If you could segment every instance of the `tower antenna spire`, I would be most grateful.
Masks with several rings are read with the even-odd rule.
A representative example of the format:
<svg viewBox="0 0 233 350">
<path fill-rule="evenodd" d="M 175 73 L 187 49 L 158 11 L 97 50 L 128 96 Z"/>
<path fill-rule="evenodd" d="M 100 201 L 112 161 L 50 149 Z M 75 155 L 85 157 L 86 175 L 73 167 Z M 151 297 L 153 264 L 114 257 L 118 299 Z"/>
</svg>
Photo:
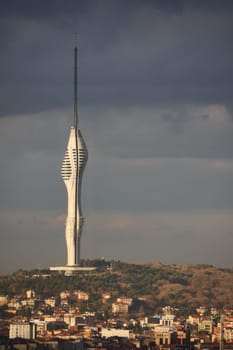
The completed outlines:
<svg viewBox="0 0 233 350">
<path fill-rule="evenodd" d="M 78 76 L 78 69 L 77 65 L 78 55 L 77 34 L 78 33 L 75 33 L 74 44 L 74 108 L 73 121 L 73 125 L 76 130 L 77 130 L 78 122 L 78 85 L 77 87 L 78 80 L 77 74 Z"/>
</svg>

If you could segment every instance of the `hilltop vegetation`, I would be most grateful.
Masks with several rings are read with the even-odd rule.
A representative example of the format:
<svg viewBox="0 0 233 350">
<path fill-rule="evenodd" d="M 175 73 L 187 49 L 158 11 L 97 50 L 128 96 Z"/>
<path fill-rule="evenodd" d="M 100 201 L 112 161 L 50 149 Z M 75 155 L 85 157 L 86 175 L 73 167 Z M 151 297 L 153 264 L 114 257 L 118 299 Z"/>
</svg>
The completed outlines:
<svg viewBox="0 0 233 350">
<path fill-rule="evenodd" d="M 216 307 L 220 309 L 233 307 L 232 295 L 233 285 L 233 269 L 222 269 L 207 265 L 164 265 L 159 263 L 155 264 L 131 264 L 120 262 L 105 262 L 98 260 L 96 261 L 88 261 L 82 262 L 86 265 L 102 265 L 102 271 L 88 273 L 80 273 L 70 277 L 66 277 L 62 274 L 52 273 L 48 278 L 36 277 L 34 275 L 49 273 L 48 270 L 38 270 L 26 271 L 20 270 L 10 275 L 0 276 L 0 295 L 7 295 L 12 298 L 15 294 L 25 295 L 25 291 L 32 288 L 36 293 L 36 297 L 43 298 L 54 296 L 58 301 L 60 292 L 66 290 L 81 290 L 89 294 L 89 299 L 88 303 L 90 311 L 99 311 L 104 308 L 108 308 L 110 303 L 116 300 L 117 297 L 126 296 L 133 298 L 134 302 L 134 311 L 143 313 L 148 312 L 153 313 L 160 310 L 163 305 L 170 305 L 178 307 L 184 315 L 194 311 L 200 305 L 208 307 Z M 108 292 L 112 295 L 108 301 L 108 305 L 102 305 L 102 292 Z"/>
</svg>

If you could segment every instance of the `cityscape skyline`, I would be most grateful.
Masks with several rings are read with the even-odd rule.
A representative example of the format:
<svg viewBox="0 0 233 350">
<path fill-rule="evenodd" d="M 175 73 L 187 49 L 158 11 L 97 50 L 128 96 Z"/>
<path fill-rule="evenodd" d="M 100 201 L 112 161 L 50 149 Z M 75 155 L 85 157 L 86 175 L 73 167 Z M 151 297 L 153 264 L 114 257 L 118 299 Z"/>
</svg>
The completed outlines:
<svg viewBox="0 0 233 350">
<path fill-rule="evenodd" d="M 73 33 L 78 31 L 80 48 L 79 99 L 79 110 L 90 156 L 83 181 L 83 189 L 86 195 L 83 204 L 86 220 L 82 245 L 83 257 L 112 259 L 133 262 L 161 261 L 165 263 L 206 263 L 224 267 L 232 267 L 233 220 L 233 144 L 232 66 L 233 52 L 231 41 L 233 30 L 233 4 L 227 1 L 218 2 L 152 1 L 98 1 L 94 4 L 88 1 L 52 2 L 45 4 L 37 3 L 33 6 L 25 0 L 19 4 L 13 0 L 12 5 L 0 4 L 1 31 L 0 70 L 1 75 L 0 142 L 1 162 L 0 179 L 0 231 L 1 237 L 0 260 L 1 272 L 11 272 L 21 268 L 46 267 L 65 263 L 64 228 L 66 213 L 65 190 L 58 175 L 64 149 L 64 131 L 70 127 L 72 84 L 70 68 Z"/>
</svg>

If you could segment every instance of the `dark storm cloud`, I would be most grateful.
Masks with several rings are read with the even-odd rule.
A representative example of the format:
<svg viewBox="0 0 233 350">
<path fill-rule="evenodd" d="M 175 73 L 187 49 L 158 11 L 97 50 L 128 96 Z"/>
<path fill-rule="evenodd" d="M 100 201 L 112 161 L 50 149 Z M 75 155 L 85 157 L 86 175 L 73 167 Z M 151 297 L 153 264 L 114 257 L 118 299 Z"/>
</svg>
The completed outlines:
<svg viewBox="0 0 233 350">
<path fill-rule="evenodd" d="M 73 58 L 74 32 L 79 33 L 79 106 L 80 126 L 89 151 L 89 158 L 83 181 L 83 213 L 87 217 L 83 239 L 83 257 L 104 256 L 108 252 L 110 258 L 139 261 L 164 260 L 166 255 L 169 263 L 193 261 L 229 266 L 232 261 L 230 237 L 224 233 L 231 232 L 233 199 L 233 125 L 232 121 L 233 55 L 232 39 L 233 25 L 233 1 L 120 0 L 18 1 L 1 1 L 0 8 L 0 141 L 1 174 L 0 231 L 3 238 L 1 242 L 0 265 L 10 270 L 40 264 L 62 263 L 60 255 L 65 255 L 64 223 L 67 203 L 65 187 L 60 176 L 60 168 L 66 146 L 72 116 L 73 84 Z M 219 254 L 214 254 L 210 241 L 216 245 Z M 15 258 L 9 262 L 9 250 Z M 167 244 L 168 240 L 173 243 L 170 250 Z M 42 237 L 46 238 L 46 249 Z"/>
<path fill-rule="evenodd" d="M 1 81 L 0 92 L 2 97 L 0 115 L 22 112 L 32 112 L 53 108 L 69 106 L 72 92 L 72 47 L 73 33 L 78 30 L 80 39 L 79 88 L 80 103 L 85 106 L 104 105 L 129 106 L 136 103 L 140 105 L 168 105 L 184 103 L 223 103 L 231 109 L 231 93 L 233 86 L 233 48 L 231 42 L 233 31 L 233 8 L 231 2 L 200 1 L 188 3 L 184 1 L 95 1 L 53 1 L 32 3 L 28 1 L 17 2 L 13 1 L 2 5 L 1 14 L 3 21 L 1 25 L 1 46 L 0 65 Z"/>
<path fill-rule="evenodd" d="M 1 2 L 1 17 L 22 18 L 36 19 L 40 18 L 45 19 L 51 19 L 60 14 L 63 16 L 67 14 L 74 14 L 74 11 L 85 12 L 85 8 L 87 8 L 88 1 L 82 0 L 75 1 L 71 1 L 67 2 L 63 0 L 50 0 L 45 2 L 37 1 L 32 2 L 29 0 L 23 0 L 19 2 L 16 0 L 9 2 Z"/>
</svg>

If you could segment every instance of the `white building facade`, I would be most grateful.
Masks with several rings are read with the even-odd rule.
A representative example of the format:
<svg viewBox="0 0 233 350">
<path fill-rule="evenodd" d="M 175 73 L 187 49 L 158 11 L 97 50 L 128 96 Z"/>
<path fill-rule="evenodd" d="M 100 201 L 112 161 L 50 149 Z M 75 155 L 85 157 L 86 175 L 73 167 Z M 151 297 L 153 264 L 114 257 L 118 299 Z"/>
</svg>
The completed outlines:
<svg viewBox="0 0 233 350">
<path fill-rule="evenodd" d="M 9 334 L 9 338 L 12 339 L 16 338 L 31 339 L 35 339 L 36 337 L 36 326 L 34 323 L 28 322 L 17 322 L 10 324 Z"/>
</svg>

